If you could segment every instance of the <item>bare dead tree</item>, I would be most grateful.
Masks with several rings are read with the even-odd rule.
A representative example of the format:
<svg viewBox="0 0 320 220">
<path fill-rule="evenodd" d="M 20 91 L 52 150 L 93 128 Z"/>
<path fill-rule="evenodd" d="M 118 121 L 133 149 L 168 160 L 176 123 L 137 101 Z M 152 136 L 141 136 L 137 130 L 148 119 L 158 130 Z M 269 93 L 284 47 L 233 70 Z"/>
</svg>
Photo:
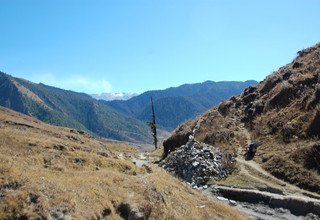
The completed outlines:
<svg viewBox="0 0 320 220">
<path fill-rule="evenodd" d="M 152 120 L 149 124 L 152 134 L 153 138 L 153 142 L 155 147 L 155 149 L 157 149 L 157 145 L 158 141 L 157 136 L 157 132 L 156 119 L 154 107 L 153 99 L 151 96 L 151 106 L 152 116 Z"/>
</svg>

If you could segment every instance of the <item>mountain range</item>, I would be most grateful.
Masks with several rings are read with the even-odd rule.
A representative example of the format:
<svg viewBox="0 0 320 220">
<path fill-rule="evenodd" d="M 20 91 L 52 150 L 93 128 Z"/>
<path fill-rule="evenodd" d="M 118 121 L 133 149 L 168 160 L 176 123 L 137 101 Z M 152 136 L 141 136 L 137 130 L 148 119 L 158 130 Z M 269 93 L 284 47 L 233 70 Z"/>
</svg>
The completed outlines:
<svg viewBox="0 0 320 220">
<path fill-rule="evenodd" d="M 147 125 L 139 120 L 122 114 L 98 101 L 86 94 L 73 92 L 45 85 L 41 83 L 37 84 L 26 80 L 13 77 L 0 72 L 0 105 L 10 108 L 14 110 L 37 118 L 43 121 L 51 124 L 70 127 L 90 132 L 99 136 L 112 139 L 130 141 L 134 142 L 139 141 L 139 142 L 150 141 L 149 132 Z"/>
<path fill-rule="evenodd" d="M 181 123 L 198 115 L 201 114 L 213 106 L 226 99 L 234 95 L 240 94 L 244 89 L 257 83 L 256 81 L 251 80 L 249 81 L 241 82 L 231 81 L 219 82 L 207 81 L 202 83 L 190 84 L 185 84 L 178 87 L 174 87 L 163 90 L 148 91 L 140 95 L 134 97 L 126 101 L 122 101 L 116 100 L 104 103 L 120 112 L 143 121 L 149 121 L 151 116 L 150 97 L 153 97 L 154 101 L 155 111 L 158 125 L 166 130 L 172 130 L 177 127 Z"/>
<path fill-rule="evenodd" d="M 312 47 L 299 51 L 296 58 L 255 85 L 255 81 L 237 82 L 206 82 L 158 91 L 149 91 L 126 101 L 99 101 L 86 94 L 68 91 L 14 77 L 0 72 L 0 104 L 25 114 L 0 107 L 0 219 L 189 219 L 246 219 L 250 218 L 265 219 L 318 219 L 320 212 L 320 43 Z M 160 119 L 183 121 L 178 115 L 192 115 L 194 111 L 207 112 L 181 124 L 163 144 L 163 148 L 150 152 L 140 152 L 127 143 L 96 138 L 92 134 L 104 137 L 137 142 L 150 139 L 146 120 L 150 97 L 154 97 L 160 125 L 167 129 L 174 125 Z M 231 94 L 237 87 L 248 86 L 240 95 Z M 48 125 L 27 115 L 58 125 L 65 125 L 70 128 Z M 214 99 L 223 101 L 216 105 Z M 229 99 L 217 95 L 222 94 Z"/>
<path fill-rule="evenodd" d="M 158 125 L 161 134 L 161 129 L 169 131 L 186 120 L 192 118 L 208 109 L 222 100 L 239 93 L 245 88 L 256 83 L 255 81 L 237 82 L 214 82 L 208 81 L 203 83 L 183 85 L 179 87 L 162 90 L 145 92 L 126 101 L 111 101 L 97 100 L 86 94 L 60 89 L 40 83 L 38 84 L 0 72 L 0 105 L 37 118 L 45 122 L 56 125 L 69 127 L 83 130 L 102 137 L 112 139 L 132 142 L 147 143 L 151 143 L 152 141 L 147 122 L 149 121 L 151 116 L 150 107 L 150 97 L 154 97 Z"/>
<path fill-rule="evenodd" d="M 114 92 L 116 93 L 108 93 L 94 94 L 90 95 L 94 98 L 98 100 L 112 101 L 113 100 L 127 100 L 133 97 L 139 95 L 135 93 L 118 92 Z"/>
</svg>

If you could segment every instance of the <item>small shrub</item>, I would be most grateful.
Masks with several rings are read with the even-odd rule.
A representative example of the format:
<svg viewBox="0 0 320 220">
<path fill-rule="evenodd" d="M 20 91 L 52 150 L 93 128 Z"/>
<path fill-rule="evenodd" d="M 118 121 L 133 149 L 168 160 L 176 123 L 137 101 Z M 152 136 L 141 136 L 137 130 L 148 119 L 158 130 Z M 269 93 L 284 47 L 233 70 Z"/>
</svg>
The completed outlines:
<svg viewBox="0 0 320 220">
<path fill-rule="evenodd" d="M 234 102 L 228 101 L 224 101 L 219 105 L 218 109 L 219 113 L 224 116 L 224 117 L 228 115 L 229 111 L 230 108 L 233 103 Z"/>
<path fill-rule="evenodd" d="M 288 80 L 292 74 L 292 73 L 293 72 L 289 71 L 287 72 L 282 76 L 283 80 Z"/>
<path fill-rule="evenodd" d="M 282 139 L 284 143 L 289 143 L 291 138 L 292 138 L 293 134 L 293 128 L 292 126 L 287 124 L 288 125 L 283 126 L 283 128 L 281 132 L 282 136 Z"/>
<path fill-rule="evenodd" d="M 282 81 L 283 80 L 279 77 L 274 75 L 272 75 L 267 78 L 266 77 L 265 83 L 261 90 L 261 93 L 267 93 L 273 89 L 276 85 Z"/>
<path fill-rule="evenodd" d="M 274 96 L 270 98 L 270 99 L 267 103 L 265 108 L 267 109 L 265 110 L 271 110 L 271 109 L 284 107 L 290 103 L 292 98 L 294 98 L 294 91 L 295 91 L 292 85 L 287 82 L 284 82 L 280 84 L 273 90 L 276 90 Z"/>
<path fill-rule="evenodd" d="M 320 103 L 320 84 L 317 84 L 313 95 L 307 104 L 307 109 L 309 110 L 315 108 L 316 105 Z"/>
<path fill-rule="evenodd" d="M 308 169 L 315 169 L 320 175 L 320 144 L 315 144 L 306 150 L 305 154 L 306 154 L 305 158 L 306 158 L 304 162 L 304 166 Z"/>
<path fill-rule="evenodd" d="M 294 62 L 294 64 L 292 66 L 293 69 L 300 68 L 304 65 L 303 64 L 299 62 Z"/>
<path fill-rule="evenodd" d="M 320 111 L 318 110 L 317 109 L 313 119 L 310 124 L 307 130 L 307 133 L 309 137 L 315 138 L 319 138 L 320 136 Z"/>
</svg>

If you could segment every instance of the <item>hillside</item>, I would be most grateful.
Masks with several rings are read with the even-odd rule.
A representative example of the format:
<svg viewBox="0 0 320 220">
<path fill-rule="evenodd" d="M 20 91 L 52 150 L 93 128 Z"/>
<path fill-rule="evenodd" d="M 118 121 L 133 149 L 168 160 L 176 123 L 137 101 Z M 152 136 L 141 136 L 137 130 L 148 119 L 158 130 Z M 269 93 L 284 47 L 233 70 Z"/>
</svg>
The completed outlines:
<svg viewBox="0 0 320 220">
<path fill-rule="evenodd" d="M 46 124 L 28 116 L 0 107 L 0 219 L 247 219 L 243 215 L 228 206 L 212 200 L 182 183 L 157 166 L 147 163 L 142 165 L 136 162 L 138 153 L 135 149 L 123 143 L 106 141 L 95 139 L 87 133 L 68 128 L 58 127 Z"/>
<path fill-rule="evenodd" d="M 148 128 L 146 124 L 129 116 L 124 115 L 94 99 L 90 96 L 86 94 L 69 91 L 56 88 L 42 84 L 37 84 L 23 79 L 15 78 L 0 72 L 0 105 L 37 118 L 43 121 L 51 124 L 65 126 L 91 132 L 102 137 L 119 140 L 135 142 L 151 142 Z"/>
<path fill-rule="evenodd" d="M 240 172 L 224 182 L 233 183 L 246 182 L 245 185 L 251 185 L 264 176 L 264 184 L 268 184 L 272 181 L 262 170 L 260 166 L 277 178 L 312 192 L 320 194 L 320 95 L 320 43 L 312 47 L 299 51 L 297 56 L 292 62 L 273 73 L 257 85 L 246 89 L 241 95 L 233 97 L 210 110 L 195 120 L 182 125 L 174 133 L 163 145 L 174 150 L 187 142 L 189 135 L 193 132 L 196 140 L 212 145 L 229 152 L 231 155 L 238 156 L 237 160 Z M 252 160 L 244 160 L 247 143 L 255 140 L 259 146 Z M 279 187 L 284 187 L 280 183 Z"/>
<path fill-rule="evenodd" d="M 201 114 L 213 106 L 226 99 L 234 95 L 240 94 L 244 89 L 257 83 L 256 81 L 234 82 L 219 82 L 207 81 L 203 83 L 187 84 L 178 87 L 174 87 L 162 90 L 149 91 L 125 101 L 114 101 L 106 102 L 106 104 L 121 112 L 132 116 L 144 121 L 149 121 L 151 113 L 150 110 L 150 97 L 152 96 L 154 100 L 155 109 L 157 117 L 157 122 L 160 126 L 169 130 L 173 129 L 186 120 L 193 118 L 200 114 Z"/>
</svg>

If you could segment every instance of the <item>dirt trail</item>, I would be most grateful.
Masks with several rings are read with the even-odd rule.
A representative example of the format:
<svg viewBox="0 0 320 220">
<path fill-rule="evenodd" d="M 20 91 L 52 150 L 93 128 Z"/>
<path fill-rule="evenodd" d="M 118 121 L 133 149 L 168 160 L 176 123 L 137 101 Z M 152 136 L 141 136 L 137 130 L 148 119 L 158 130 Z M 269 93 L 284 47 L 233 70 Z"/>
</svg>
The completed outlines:
<svg viewBox="0 0 320 220">
<path fill-rule="evenodd" d="M 245 158 L 246 146 L 239 146 L 236 160 L 240 171 L 231 178 L 235 179 L 242 178 L 242 185 L 236 184 L 231 181 L 224 183 L 217 183 L 220 185 L 212 185 L 208 188 L 204 187 L 197 188 L 203 191 L 204 194 L 215 200 L 219 200 L 233 206 L 248 215 L 253 219 L 320 219 L 320 196 L 316 194 L 299 188 L 283 181 L 275 177 L 263 169 L 258 163 L 253 160 L 246 160 Z M 145 154 L 141 154 L 135 160 L 138 166 L 147 162 L 145 161 L 151 159 Z M 242 124 L 240 128 L 248 144 L 252 141 L 250 134 Z M 198 120 L 192 131 L 193 131 L 189 138 L 195 139 L 195 133 L 201 124 L 201 120 Z M 312 213 L 310 218 L 307 213 Z"/>
<path fill-rule="evenodd" d="M 245 158 L 246 146 L 240 146 L 238 150 L 238 155 L 236 159 L 239 167 L 239 171 L 238 175 L 247 179 L 248 185 L 247 189 L 245 185 L 241 187 L 230 184 L 228 185 L 211 186 L 205 193 L 214 198 L 220 198 L 215 195 L 221 195 L 220 199 L 225 197 L 225 201 L 222 199 L 223 202 L 233 205 L 238 209 L 246 213 L 254 219 L 309 219 L 304 217 L 309 213 L 312 213 L 320 216 L 320 196 L 314 193 L 312 193 L 285 182 L 273 176 L 262 168 L 258 163 L 253 160 L 246 160 Z M 248 145 L 252 140 L 249 132 L 242 126 L 240 128 L 247 140 Z M 251 181 L 256 183 L 250 185 Z M 314 216 L 313 215 L 314 219 L 319 219 Z"/>
<path fill-rule="evenodd" d="M 231 185 L 227 186 L 213 186 L 207 189 L 205 193 L 214 198 L 219 198 L 215 195 L 222 195 L 219 199 L 226 197 L 225 202 L 235 206 L 235 207 L 249 215 L 254 219 L 305 219 L 305 215 L 312 213 L 320 216 L 320 195 L 304 190 L 283 181 L 275 177 L 263 169 L 258 163 L 253 160 L 246 160 L 245 158 L 246 146 L 240 146 L 238 149 L 238 155 L 236 159 L 240 170 L 238 174 L 248 179 L 248 184 L 252 180 L 257 183 L 252 185 L 248 188 Z M 248 145 L 252 141 L 251 136 L 247 129 L 242 124 L 240 128 L 246 138 Z M 198 122 L 196 127 L 199 127 L 201 122 Z M 319 219 L 314 216 L 313 215 L 314 219 Z M 196 128 L 192 131 L 195 132 Z"/>
<path fill-rule="evenodd" d="M 315 199 L 303 199 L 298 196 L 288 195 L 287 196 L 268 192 L 263 192 L 256 189 L 245 189 L 235 188 L 223 186 L 212 186 L 204 192 L 209 196 L 215 195 L 218 192 L 220 196 L 217 196 L 216 199 L 233 206 L 239 210 L 246 213 L 251 217 L 255 219 L 309 219 L 304 217 L 310 213 L 320 216 L 320 203 Z M 317 219 L 316 217 L 313 219 Z"/>
<path fill-rule="evenodd" d="M 320 195 L 301 189 L 298 187 L 289 183 L 283 181 L 275 177 L 263 169 L 258 163 L 253 160 L 245 160 L 244 156 L 246 149 L 240 147 L 238 151 L 238 156 L 236 159 L 240 167 L 240 172 L 245 175 L 246 175 L 259 182 L 265 184 L 272 189 L 280 190 L 286 195 L 293 195 L 298 196 L 302 199 L 309 199 L 310 197 L 320 199 Z M 242 126 L 241 128 L 247 139 L 248 145 L 252 141 L 250 134 L 247 129 Z"/>
<path fill-rule="evenodd" d="M 150 163 L 150 161 L 148 159 L 148 154 L 146 153 L 140 153 L 136 156 L 138 157 L 133 158 L 132 161 L 139 167 L 143 167 L 141 166 L 146 165 Z"/>
</svg>

